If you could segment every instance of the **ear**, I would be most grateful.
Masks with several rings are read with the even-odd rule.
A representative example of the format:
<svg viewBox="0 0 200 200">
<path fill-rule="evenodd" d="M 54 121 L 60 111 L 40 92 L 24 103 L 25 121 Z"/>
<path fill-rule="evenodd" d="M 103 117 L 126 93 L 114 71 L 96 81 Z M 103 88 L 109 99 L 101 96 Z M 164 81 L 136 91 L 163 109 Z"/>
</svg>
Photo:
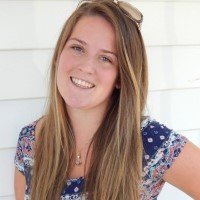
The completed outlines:
<svg viewBox="0 0 200 200">
<path fill-rule="evenodd" d="M 116 89 L 120 89 L 121 87 L 120 83 L 120 79 L 118 77 L 115 87 Z"/>
</svg>

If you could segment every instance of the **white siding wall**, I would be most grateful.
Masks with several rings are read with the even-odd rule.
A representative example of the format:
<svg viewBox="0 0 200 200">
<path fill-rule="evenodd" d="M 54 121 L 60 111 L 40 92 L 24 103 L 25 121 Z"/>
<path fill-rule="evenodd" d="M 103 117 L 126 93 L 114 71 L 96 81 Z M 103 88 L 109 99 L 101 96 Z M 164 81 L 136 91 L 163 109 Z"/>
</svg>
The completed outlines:
<svg viewBox="0 0 200 200">
<path fill-rule="evenodd" d="M 13 160 L 17 141 L 20 129 L 25 125 L 41 116 L 45 108 L 47 86 L 46 82 L 47 78 L 47 73 L 52 53 L 57 37 L 66 18 L 76 6 L 77 1 L 73 0 L 62 0 L 58 1 L 54 0 L 38 1 L 31 0 L 27 1 L 14 0 L 4 1 L 0 0 L 0 5 L 0 163 L 0 200 L 14 200 L 13 178 L 14 170 Z M 160 1 L 144 0 L 137 1 L 131 0 L 144 14 L 144 22 L 142 26 L 142 30 L 147 48 L 149 62 L 150 88 L 148 102 L 148 110 L 150 115 L 177 131 L 185 135 L 195 143 L 200 146 L 200 120 L 199 116 L 200 110 L 200 25 L 200 1 L 180 0 L 164 0 Z M 166 185 L 159 198 L 163 200 L 175 199 L 190 200 L 188 196 L 171 187 L 170 185 Z"/>
</svg>

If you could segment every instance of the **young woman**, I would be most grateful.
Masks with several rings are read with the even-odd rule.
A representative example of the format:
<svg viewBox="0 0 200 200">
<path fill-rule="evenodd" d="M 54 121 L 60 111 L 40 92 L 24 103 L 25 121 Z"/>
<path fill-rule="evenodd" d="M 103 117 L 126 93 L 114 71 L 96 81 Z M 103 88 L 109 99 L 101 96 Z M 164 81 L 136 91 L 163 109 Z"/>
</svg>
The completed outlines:
<svg viewBox="0 0 200 200">
<path fill-rule="evenodd" d="M 58 40 L 52 62 L 51 70 L 49 106 L 45 116 L 22 129 L 19 138 L 15 160 L 16 167 L 15 176 L 15 191 L 17 200 L 24 199 L 38 200 L 73 199 L 108 200 L 137 200 L 156 199 L 166 181 L 179 188 L 195 199 L 200 199 L 199 185 L 200 179 L 200 150 L 185 138 L 156 121 L 144 115 L 144 110 L 146 102 L 148 87 L 147 64 L 145 49 L 140 30 L 140 25 L 142 21 L 142 15 L 138 10 L 127 3 L 108 0 L 100 1 L 81 1 L 78 7 L 65 24 Z"/>
</svg>

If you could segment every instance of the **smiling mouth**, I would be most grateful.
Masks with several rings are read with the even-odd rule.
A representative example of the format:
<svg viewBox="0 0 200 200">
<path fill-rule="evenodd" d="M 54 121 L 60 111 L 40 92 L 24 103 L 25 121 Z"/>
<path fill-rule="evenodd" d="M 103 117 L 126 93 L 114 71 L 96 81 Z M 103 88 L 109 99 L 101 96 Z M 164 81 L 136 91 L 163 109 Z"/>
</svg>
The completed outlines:
<svg viewBox="0 0 200 200">
<path fill-rule="evenodd" d="M 70 77 L 71 80 L 73 84 L 76 84 L 74 85 L 78 86 L 82 88 L 89 89 L 95 87 L 95 85 L 91 83 L 85 81 L 72 77 Z"/>
</svg>

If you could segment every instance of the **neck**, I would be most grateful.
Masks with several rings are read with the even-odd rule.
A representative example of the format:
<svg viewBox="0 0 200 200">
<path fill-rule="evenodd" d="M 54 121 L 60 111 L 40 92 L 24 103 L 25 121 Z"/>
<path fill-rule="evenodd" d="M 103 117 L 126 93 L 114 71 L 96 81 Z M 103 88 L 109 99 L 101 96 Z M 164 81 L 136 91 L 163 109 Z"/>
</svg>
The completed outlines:
<svg viewBox="0 0 200 200">
<path fill-rule="evenodd" d="M 92 138 L 95 133 L 99 127 L 103 119 L 105 112 L 106 109 L 96 109 L 95 111 L 93 110 L 84 110 L 72 108 L 67 108 L 68 113 L 70 118 L 77 143 L 83 143 L 83 141 L 86 141 Z"/>
</svg>

